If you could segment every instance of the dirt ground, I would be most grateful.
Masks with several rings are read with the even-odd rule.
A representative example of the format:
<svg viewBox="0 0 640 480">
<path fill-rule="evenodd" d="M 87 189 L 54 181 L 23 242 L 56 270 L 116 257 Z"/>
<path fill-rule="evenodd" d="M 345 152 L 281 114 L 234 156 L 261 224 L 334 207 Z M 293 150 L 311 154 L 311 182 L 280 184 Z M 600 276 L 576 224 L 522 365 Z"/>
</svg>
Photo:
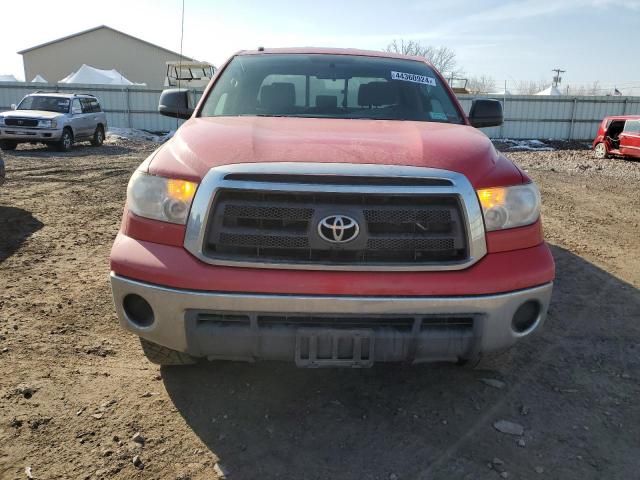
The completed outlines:
<svg viewBox="0 0 640 480">
<path fill-rule="evenodd" d="M 509 153 L 542 187 L 546 236 L 556 257 L 558 274 L 549 318 L 542 333 L 519 344 L 511 361 L 496 371 L 469 371 L 454 366 L 430 365 L 412 368 L 378 365 L 368 370 L 296 370 L 292 365 L 215 363 L 185 368 L 159 368 L 145 361 L 136 338 L 118 328 L 108 286 L 108 253 L 119 225 L 128 176 L 155 146 L 121 141 L 99 148 L 79 146 L 66 155 L 35 147 L 22 147 L 5 155 L 9 180 L 0 190 L 0 479 L 213 479 L 225 474 L 231 479 L 581 479 L 639 478 L 640 424 L 640 163 L 614 159 L 597 161 L 585 150 Z M 493 426 L 503 419 L 523 426 L 523 435 L 504 434 Z"/>
</svg>

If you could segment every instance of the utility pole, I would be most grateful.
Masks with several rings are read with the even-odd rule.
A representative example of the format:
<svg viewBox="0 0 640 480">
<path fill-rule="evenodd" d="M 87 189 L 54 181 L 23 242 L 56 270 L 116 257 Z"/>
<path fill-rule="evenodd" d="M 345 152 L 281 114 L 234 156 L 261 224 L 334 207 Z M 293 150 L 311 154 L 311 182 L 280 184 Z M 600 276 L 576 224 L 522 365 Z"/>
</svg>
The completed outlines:
<svg viewBox="0 0 640 480">
<path fill-rule="evenodd" d="M 556 74 L 553 78 L 553 86 L 556 87 L 560 84 L 562 79 L 561 75 L 562 73 L 566 73 L 566 71 L 559 68 L 555 68 L 557 69 L 552 69 L 552 72 L 555 72 Z"/>
</svg>

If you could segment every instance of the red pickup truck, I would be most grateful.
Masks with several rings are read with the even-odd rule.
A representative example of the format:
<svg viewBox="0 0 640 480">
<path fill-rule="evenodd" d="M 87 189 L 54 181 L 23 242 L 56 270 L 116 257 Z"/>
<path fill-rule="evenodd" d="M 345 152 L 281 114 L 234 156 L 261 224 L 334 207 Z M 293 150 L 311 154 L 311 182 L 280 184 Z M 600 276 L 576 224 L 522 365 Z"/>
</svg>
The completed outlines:
<svg viewBox="0 0 640 480">
<path fill-rule="evenodd" d="M 443 77 L 423 58 L 368 51 L 305 48 L 244 51 L 233 56 L 218 72 L 195 107 L 187 90 L 167 90 L 160 96 L 159 113 L 187 120 L 171 139 L 146 159 L 130 179 L 122 224 L 111 254 L 111 286 L 121 326 L 139 336 L 149 360 L 161 364 L 187 364 L 202 359 L 291 361 L 302 367 L 369 367 L 375 362 L 406 362 L 449 361 L 476 366 L 538 329 L 545 319 L 554 280 L 554 262 L 542 234 L 539 190 L 527 175 L 495 149 L 488 137 L 476 128 L 502 124 L 502 108 L 499 101 L 476 99 L 467 117 Z"/>
</svg>

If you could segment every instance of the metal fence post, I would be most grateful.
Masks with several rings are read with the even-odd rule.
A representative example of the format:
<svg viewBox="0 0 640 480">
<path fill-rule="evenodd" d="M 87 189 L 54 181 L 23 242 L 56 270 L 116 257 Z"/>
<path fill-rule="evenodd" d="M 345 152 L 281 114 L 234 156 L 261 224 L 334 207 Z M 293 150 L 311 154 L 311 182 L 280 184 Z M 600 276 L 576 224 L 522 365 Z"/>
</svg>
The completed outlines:
<svg viewBox="0 0 640 480">
<path fill-rule="evenodd" d="M 504 139 L 504 134 L 506 118 L 506 110 L 507 96 L 506 91 L 507 84 L 505 79 L 505 86 L 503 94 L 503 121 L 500 127 L 500 139 Z"/>
<path fill-rule="evenodd" d="M 128 128 L 132 128 L 131 116 L 130 99 L 130 92 L 129 87 L 126 87 L 126 91 L 127 111 L 127 116 Z"/>
<path fill-rule="evenodd" d="M 567 140 L 572 140 L 574 125 L 576 109 L 578 100 L 577 97 L 574 97 L 571 115 L 571 120 L 569 128 L 569 132 Z"/>
</svg>

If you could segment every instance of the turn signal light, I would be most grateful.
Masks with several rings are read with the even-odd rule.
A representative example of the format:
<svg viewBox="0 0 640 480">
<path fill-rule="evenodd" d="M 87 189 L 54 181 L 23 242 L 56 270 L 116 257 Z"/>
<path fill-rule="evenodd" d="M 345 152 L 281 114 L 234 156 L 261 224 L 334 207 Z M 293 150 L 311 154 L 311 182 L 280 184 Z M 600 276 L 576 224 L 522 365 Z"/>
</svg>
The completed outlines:
<svg viewBox="0 0 640 480">
<path fill-rule="evenodd" d="M 197 184 L 189 181 L 174 179 L 169 179 L 167 182 L 167 193 L 170 198 L 188 203 L 190 203 L 196 191 Z"/>
</svg>

